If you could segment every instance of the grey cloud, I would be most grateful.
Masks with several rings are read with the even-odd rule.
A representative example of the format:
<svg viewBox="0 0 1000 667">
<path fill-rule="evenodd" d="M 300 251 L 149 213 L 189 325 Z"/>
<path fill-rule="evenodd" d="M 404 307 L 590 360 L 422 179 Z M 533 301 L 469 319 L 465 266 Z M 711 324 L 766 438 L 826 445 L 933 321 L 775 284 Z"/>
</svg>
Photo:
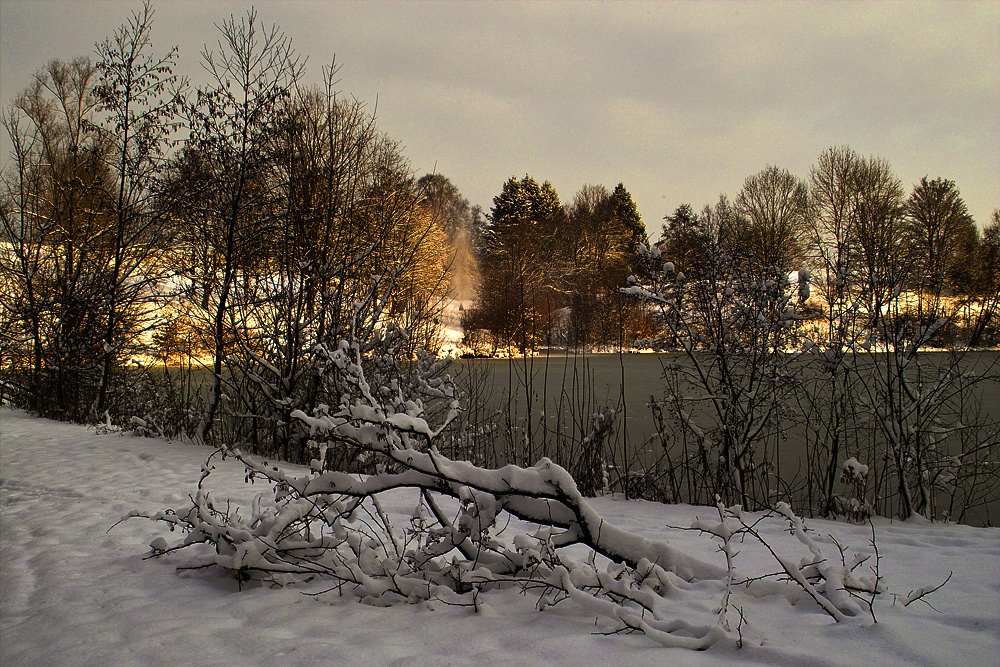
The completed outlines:
<svg viewBox="0 0 1000 667">
<path fill-rule="evenodd" d="M 887 158 L 908 187 L 926 173 L 955 179 L 980 223 L 1000 201 L 1000 6 L 995 2 L 795 2 L 571 2 L 485 3 L 257 2 L 262 21 L 280 23 L 309 61 L 311 81 L 336 53 L 343 91 L 378 105 L 381 127 L 404 144 L 417 170 L 437 169 L 453 180 L 473 202 L 488 207 L 507 176 L 527 173 L 552 181 L 565 201 L 585 183 L 626 183 L 654 235 L 663 216 L 684 201 L 700 207 L 723 191 L 733 194 L 745 178 L 771 162 L 804 175 L 822 150 L 838 144 Z M 39 42 L 47 26 L 58 25 L 67 38 L 43 45 L 57 58 L 76 54 L 55 51 L 71 42 L 86 49 L 124 19 L 134 3 L 21 3 L 3 0 L 3 97 L 27 84 L 23 66 L 8 66 L 22 48 L 34 54 L 30 70 L 43 64 Z M 155 43 L 182 45 L 182 70 L 196 77 L 201 44 L 215 38 L 212 22 L 246 10 L 243 2 L 159 2 Z"/>
</svg>

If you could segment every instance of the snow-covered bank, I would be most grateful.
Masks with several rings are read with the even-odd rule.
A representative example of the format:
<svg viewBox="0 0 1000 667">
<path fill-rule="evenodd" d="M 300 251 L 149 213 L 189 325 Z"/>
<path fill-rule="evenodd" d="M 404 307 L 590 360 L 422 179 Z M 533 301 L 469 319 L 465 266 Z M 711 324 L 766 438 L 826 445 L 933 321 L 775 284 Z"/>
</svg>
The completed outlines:
<svg viewBox="0 0 1000 667">
<path fill-rule="evenodd" d="M 349 601 L 318 602 L 295 591 L 250 587 L 238 592 L 236 580 L 215 571 L 178 574 L 167 560 L 144 560 L 146 545 L 166 529 L 138 518 L 106 531 L 127 511 L 184 507 L 209 452 L 206 448 L 128 436 L 98 435 L 82 427 L 35 419 L 0 408 L 0 665 L 394 665 L 496 664 L 513 665 L 921 665 L 996 664 L 1000 649 L 1000 530 L 879 521 L 876 538 L 881 559 L 880 573 L 890 591 L 875 601 L 876 625 L 868 618 L 837 625 L 805 595 L 739 595 L 746 621 L 744 649 L 719 644 L 704 652 L 661 648 L 642 635 L 594 636 L 594 618 L 569 601 L 539 613 L 517 589 L 490 592 L 483 613 L 438 604 L 376 608 Z M 593 501 L 598 512 L 624 528 L 723 563 L 713 541 L 698 533 L 667 528 L 690 525 L 695 516 L 713 518 L 713 508 L 661 505 L 604 498 Z M 869 527 L 813 520 L 808 523 L 817 535 L 861 551 L 871 551 Z M 245 502 L 261 488 L 245 485 L 241 466 L 222 466 L 211 476 L 217 496 Z M 775 564 L 759 545 L 745 543 L 736 559 L 741 572 L 773 573 Z M 927 599 L 936 609 L 918 602 L 904 608 L 892 595 L 939 583 L 954 572 L 947 585 Z M 796 543 L 776 521 L 763 528 L 771 541 L 794 550 Z M 390 512 L 409 513 L 415 499 L 402 493 L 392 497 Z M 706 611 L 719 602 L 708 598 Z"/>
</svg>

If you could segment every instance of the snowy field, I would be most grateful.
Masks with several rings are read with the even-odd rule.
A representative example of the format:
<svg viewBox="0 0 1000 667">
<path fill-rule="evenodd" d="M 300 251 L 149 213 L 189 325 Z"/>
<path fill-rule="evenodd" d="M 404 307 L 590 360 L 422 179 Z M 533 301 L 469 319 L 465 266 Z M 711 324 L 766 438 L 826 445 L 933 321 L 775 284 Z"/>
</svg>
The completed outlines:
<svg viewBox="0 0 1000 667">
<path fill-rule="evenodd" d="M 488 592 L 482 612 L 432 603 L 378 608 L 335 597 L 318 601 L 297 590 L 244 586 L 219 571 L 178 573 L 168 559 L 145 559 L 151 539 L 168 534 L 162 525 L 136 518 L 110 529 L 126 512 L 185 507 L 209 452 L 207 448 L 114 434 L 99 435 L 84 427 L 40 420 L 0 407 L 0 663 L 5 667 L 84 665 L 106 666 L 315 665 L 602 665 L 807 665 L 813 667 L 867 665 L 946 666 L 1000 664 L 1000 529 L 878 521 L 875 526 L 881 573 L 888 590 L 874 601 L 875 624 L 868 615 L 837 625 L 808 597 L 783 584 L 734 595 L 744 614 L 743 649 L 723 641 L 702 652 L 663 648 L 641 634 L 596 634 L 595 618 L 569 600 L 537 613 L 533 599 L 514 589 Z M 700 533 L 672 528 L 715 517 L 715 509 L 599 498 L 593 504 L 610 522 L 723 564 L 715 542 Z M 860 552 L 872 552 L 870 527 L 809 520 L 815 538 L 833 550 L 833 540 Z M 221 467 L 211 478 L 216 495 L 245 502 L 262 488 L 245 485 L 243 469 L 235 462 Z M 776 564 L 759 544 L 741 544 L 736 569 L 750 575 L 774 572 Z M 805 550 L 774 520 L 763 531 L 770 542 L 800 558 Z M 902 606 L 910 591 L 940 583 L 952 572 L 949 583 L 923 600 Z M 408 514 L 416 498 L 401 492 L 390 497 L 389 512 Z M 705 599 L 702 612 L 710 616 L 719 599 Z"/>
</svg>

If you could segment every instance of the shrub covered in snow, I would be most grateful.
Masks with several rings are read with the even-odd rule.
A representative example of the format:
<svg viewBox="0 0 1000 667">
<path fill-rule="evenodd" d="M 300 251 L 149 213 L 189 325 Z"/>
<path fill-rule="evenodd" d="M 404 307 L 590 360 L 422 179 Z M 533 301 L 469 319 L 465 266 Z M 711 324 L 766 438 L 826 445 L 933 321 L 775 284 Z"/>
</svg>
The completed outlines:
<svg viewBox="0 0 1000 667">
<path fill-rule="evenodd" d="M 775 511 L 811 553 L 800 561 L 769 546 L 780 566 L 780 576 L 742 577 L 735 570 L 734 538 L 759 537 L 754 524 L 744 522 L 739 507 L 719 508 L 719 522 L 697 522 L 691 527 L 721 539 L 726 562 L 713 563 L 679 550 L 666 541 L 652 541 L 607 523 L 583 497 L 569 472 L 545 458 L 532 467 L 509 466 L 490 470 L 447 457 L 437 449 L 437 442 L 460 408 L 450 378 L 432 373 L 414 373 L 411 383 L 370 384 L 360 343 L 347 339 L 325 352 L 328 373 L 352 388 L 337 406 L 321 406 L 312 414 L 292 414 L 310 433 L 311 445 L 321 452 L 348 445 L 367 457 L 372 475 L 330 470 L 317 457 L 307 471 L 288 469 L 236 450 L 219 449 L 207 463 L 189 508 L 142 515 L 182 532 L 173 542 L 159 537 L 150 544 L 153 555 L 181 552 L 183 568 L 221 567 L 241 581 L 260 580 L 282 585 L 319 579 L 331 582 L 325 593 L 353 596 L 375 605 L 432 600 L 479 609 L 485 592 L 498 587 L 519 586 L 541 609 L 570 600 L 605 620 L 609 632 L 641 631 L 662 645 L 701 649 L 738 636 L 726 617 L 736 585 L 759 586 L 762 580 L 803 589 L 837 622 L 861 612 L 850 590 L 874 590 L 876 582 L 852 577 L 857 564 L 826 559 L 799 519 L 784 504 Z M 234 459 L 245 466 L 247 481 L 264 480 L 269 486 L 247 509 L 211 495 L 206 484 L 216 466 Z M 403 487 L 414 489 L 419 500 L 405 523 L 395 522 L 380 503 L 380 494 Z M 704 602 L 719 600 L 710 610 Z"/>
</svg>

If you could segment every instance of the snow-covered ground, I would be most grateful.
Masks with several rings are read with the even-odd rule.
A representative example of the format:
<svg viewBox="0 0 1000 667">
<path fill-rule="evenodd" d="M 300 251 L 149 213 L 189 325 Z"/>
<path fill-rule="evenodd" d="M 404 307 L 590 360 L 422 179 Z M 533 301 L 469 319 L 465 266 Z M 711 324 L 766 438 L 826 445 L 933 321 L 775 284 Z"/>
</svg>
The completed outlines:
<svg viewBox="0 0 1000 667">
<path fill-rule="evenodd" d="M 876 534 L 881 574 L 889 590 L 875 600 L 876 624 L 867 616 L 838 625 L 795 587 L 774 586 L 774 594 L 736 594 L 746 620 L 743 649 L 722 642 L 703 652 L 663 648 L 642 635 L 595 635 L 595 619 L 569 600 L 540 613 L 517 589 L 488 592 L 482 612 L 436 604 L 376 608 L 338 597 L 321 602 L 292 589 L 270 589 L 252 585 L 239 592 L 236 581 L 218 570 L 179 574 L 167 559 L 146 559 L 148 543 L 167 529 L 137 518 L 108 529 L 128 511 L 183 508 L 209 452 L 207 448 L 116 434 L 99 435 L 83 427 L 40 420 L 0 407 L 0 662 L 3 666 L 152 665 L 506 665 L 808 665 L 812 667 L 867 665 L 1000 665 L 1000 529 L 878 521 Z M 711 538 L 669 526 L 689 526 L 695 517 L 713 518 L 714 509 L 600 498 L 593 504 L 610 522 L 724 564 Z M 870 553 L 870 527 L 811 520 L 807 524 L 834 554 L 833 541 Z M 236 464 L 219 468 L 211 477 L 217 498 L 231 497 L 242 503 L 261 490 L 244 485 L 243 470 Z M 759 544 L 741 544 L 736 567 L 746 573 L 773 573 L 776 564 Z M 773 520 L 763 530 L 770 542 L 797 554 L 806 551 Z M 912 590 L 939 583 L 954 572 L 942 590 L 904 608 L 902 599 Z M 416 500 L 403 491 L 390 497 L 388 512 L 409 512 Z M 707 614 L 719 600 L 706 599 L 703 607 Z"/>
</svg>

